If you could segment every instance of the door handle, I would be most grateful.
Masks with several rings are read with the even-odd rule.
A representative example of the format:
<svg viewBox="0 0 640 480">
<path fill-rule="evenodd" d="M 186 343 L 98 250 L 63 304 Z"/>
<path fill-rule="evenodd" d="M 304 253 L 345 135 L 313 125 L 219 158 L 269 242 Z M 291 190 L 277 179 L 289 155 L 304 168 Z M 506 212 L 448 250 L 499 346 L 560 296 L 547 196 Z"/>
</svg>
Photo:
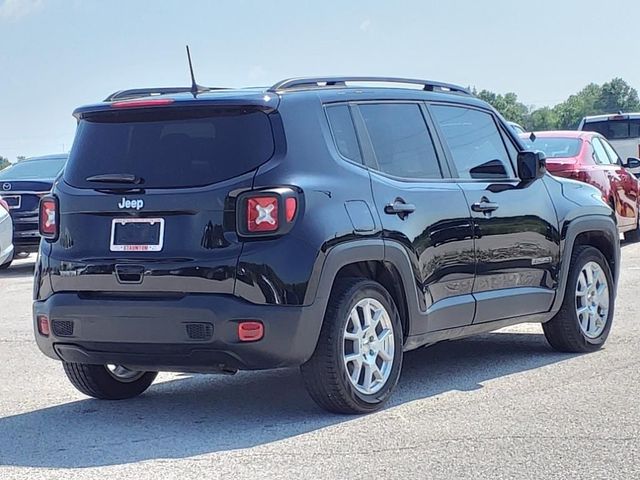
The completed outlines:
<svg viewBox="0 0 640 480">
<path fill-rule="evenodd" d="M 384 208 L 385 214 L 396 214 L 402 219 L 406 218 L 409 214 L 414 212 L 416 208 L 415 205 L 407 203 L 401 198 L 396 198 L 393 203 L 387 204 Z"/>
<path fill-rule="evenodd" d="M 493 202 L 489 202 L 487 199 L 483 198 L 480 202 L 472 203 L 471 208 L 474 212 L 489 213 L 494 211 L 498 209 L 499 205 Z"/>
</svg>

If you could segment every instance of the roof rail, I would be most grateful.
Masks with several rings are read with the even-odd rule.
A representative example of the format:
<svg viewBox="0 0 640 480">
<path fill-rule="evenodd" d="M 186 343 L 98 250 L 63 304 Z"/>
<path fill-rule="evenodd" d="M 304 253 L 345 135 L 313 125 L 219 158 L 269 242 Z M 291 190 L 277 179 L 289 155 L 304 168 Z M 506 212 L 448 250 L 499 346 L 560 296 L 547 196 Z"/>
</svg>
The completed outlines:
<svg viewBox="0 0 640 480">
<path fill-rule="evenodd" d="M 117 100 L 123 100 L 137 98 L 147 96 L 151 96 L 167 94 L 182 93 L 188 93 L 192 91 L 192 87 L 160 87 L 156 88 L 148 88 L 130 89 L 117 91 L 108 96 L 104 101 L 107 102 L 111 102 Z M 206 91 L 225 89 L 222 87 L 203 87 L 203 89 L 200 93 Z"/>
<path fill-rule="evenodd" d="M 433 81 L 425 80 L 403 78 L 383 77 L 353 76 L 355 77 L 307 77 L 287 79 L 281 81 L 270 87 L 268 91 L 275 93 L 279 91 L 294 89 L 320 88 L 329 87 L 345 87 L 347 82 L 378 83 L 409 84 L 421 85 L 425 91 L 435 91 L 456 93 L 469 95 L 473 94 L 467 89 L 457 85 Z"/>
</svg>

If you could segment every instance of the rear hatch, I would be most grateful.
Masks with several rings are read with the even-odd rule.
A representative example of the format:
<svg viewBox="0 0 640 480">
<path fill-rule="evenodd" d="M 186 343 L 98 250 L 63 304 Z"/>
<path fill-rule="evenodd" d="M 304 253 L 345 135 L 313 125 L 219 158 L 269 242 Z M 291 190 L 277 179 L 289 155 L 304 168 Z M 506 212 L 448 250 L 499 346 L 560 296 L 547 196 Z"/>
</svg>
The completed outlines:
<svg viewBox="0 0 640 480">
<path fill-rule="evenodd" d="M 59 202 L 59 238 L 51 247 L 52 286 L 55 291 L 77 291 L 103 295 L 120 292 L 147 294 L 151 292 L 198 293 L 233 293 L 236 265 L 242 246 L 236 234 L 234 197 L 240 191 L 251 188 L 255 169 L 273 156 L 275 147 L 270 118 L 266 112 L 252 107 L 218 107 L 209 105 L 111 109 L 82 113 L 76 137 L 62 181 L 55 189 Z"/>
</svg>

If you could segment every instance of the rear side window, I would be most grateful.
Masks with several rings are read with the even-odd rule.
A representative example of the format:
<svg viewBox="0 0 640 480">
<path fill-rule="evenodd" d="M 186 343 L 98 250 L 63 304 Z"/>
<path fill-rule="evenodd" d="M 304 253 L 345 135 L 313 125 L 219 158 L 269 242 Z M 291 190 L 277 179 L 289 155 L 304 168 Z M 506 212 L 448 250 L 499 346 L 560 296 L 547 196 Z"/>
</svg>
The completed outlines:
<svg viewBox="0 0 640 480">
<path fill-rule="evenodd" d="M 362 163 L 362 158 L 356 134 L 349 107 L 346 105 L 327 106 L 326 110 L 332 133 L 336 146 L 341 155 L 346 158 L 355 162 Z"/>
<path fill-rule="evenodd" d="M 273 155 L 274 143 L 270 120 L 265 113 L 202 108 L 185 110 L 175 109 L 129 112 L 111 112 L 94 115 L 80 121 L 64 176 L 66 182 L 74 186 L 94 188 L 105 185 L 86 181 L 87 177 L 104 174 L 132 174 L 142 180 L 142 186 L 149 188 L 175 188 L 206 185 L 229 179 L 255 169 Z"/>
<path fill-rule="evenodd" d="M 377 161 L 378 170 L 394 176 L 411 179 L 428 179 L 441 178 L 442 176 L 432 139 L 419 106 L 415 104 L 364 104 L 359 106 Z"/>
<path fill-rule="evenodd" d="M 435 105 L 431 107 L 436 120 L 439 125 L 457 170 L 459 178 L 468 179 L 506 179 L 515 177 L 509 156 L 502 137 L 492 115 L 478 110 L 462 107 Z"/>
<path fill-rule="evenodd" d="M 609 158 L 603 145 L 598 138 L 592 138 L 592 144 L 594 151 L 594 159 L 598 164 L 602 164 L 606 165 L 611 163 Z"/>
<path fill-rule="evenodd" d="M 634 138 L 640 138 L 640 119 L 631 119 L 627 120 L 607 120 L 592 122 L 587 122 L 583 125 L 582 130 L 589 131 L 593 131 L 599 133 L 609 140 L 629 139 Z"/>
</svg>

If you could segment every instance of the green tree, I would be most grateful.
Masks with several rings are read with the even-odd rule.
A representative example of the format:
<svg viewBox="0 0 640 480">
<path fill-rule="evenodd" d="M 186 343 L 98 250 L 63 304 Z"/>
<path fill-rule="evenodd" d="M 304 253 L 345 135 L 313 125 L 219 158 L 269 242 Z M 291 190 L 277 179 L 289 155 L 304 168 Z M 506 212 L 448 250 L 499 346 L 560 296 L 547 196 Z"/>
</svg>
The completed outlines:
<svg viewBox="0 0 640 480">
<path fill-rule="evenodd" d="M 26 159 L 26 157 L 21 155 L 20 155 L 16 157 L 17 161 L 21 161 Z"/>
<path fill-rule="evenodd" d="M 2 170 L 10 165 L 10 163 L 8 159 L 4 157 L 0 156 L 0 170 Z"/>
<path fill-rule="evenodd" d="M 588 85 L 576 94 L 570 96 L 566 101 L 556 105 L 553 109 L 558 118 L 557 129 L 576 129 L 581 119 L 585 116 L 602 113 L 599 109 L 597 105 L 602 95 L 602 87 L 593 83 Z"/>
<path fill-rule="evenodd" d="M 507 120 L 523 124 L 527 118 L 529 111 L 526 105 L 518 101 L 518 96 L 514 93 L 510 92 L 503 95 L 494 93 L 487 90 L 483 90 L 479 92 L 474 91 L 475 95 L 490 104 L 504 116 Z"/>
<path fill-rule="evenodd" d="M 558 128 L 559 120 L 557 113 L 554 108 L 547 107 L 543 107 L 532 111 L 529 115 L 527 120 L 524 125 L 525 129 L 529 131 L 533 131 L 554 130 Z"/>
<path fill-rule="evenodd" d="M 602 85 L 600 97 L 596 103 L 596 108 L 600 113 L 634 112 L 640 110 L 640 100 L 638 96 L 638 92 L 628 84 L 622 78 L 615 78 L 612 80 Z"/>
</svg>

